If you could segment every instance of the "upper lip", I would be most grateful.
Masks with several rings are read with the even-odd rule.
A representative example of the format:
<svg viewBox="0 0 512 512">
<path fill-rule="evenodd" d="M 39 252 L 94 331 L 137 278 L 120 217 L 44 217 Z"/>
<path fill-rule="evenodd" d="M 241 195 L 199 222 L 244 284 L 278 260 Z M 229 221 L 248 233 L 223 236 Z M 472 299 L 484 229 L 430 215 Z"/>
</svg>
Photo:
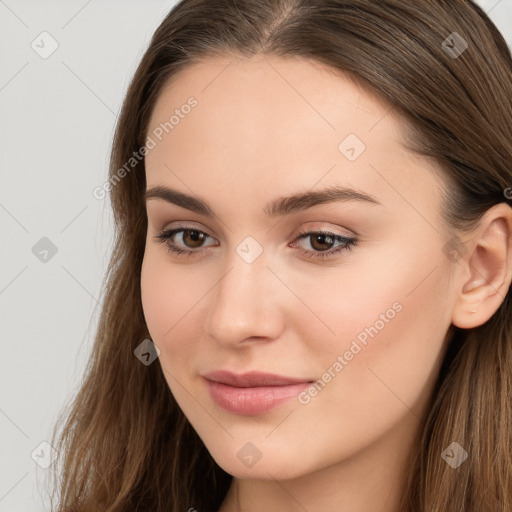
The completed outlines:
<svg viewBox="0 0 512 512">
<path fill-rule="evenodd" d="M 269 373 L 256 371 L 250 371 L 245 373 L 239 374 L 226 370 L 217 370 L 203 374 L 203 378 L 236 387 L 251 387 L 274 386 L 279 386 L 288 385 L 306 382 L 313 382 L 309 379 L 295 378 Z"/>
</svg>

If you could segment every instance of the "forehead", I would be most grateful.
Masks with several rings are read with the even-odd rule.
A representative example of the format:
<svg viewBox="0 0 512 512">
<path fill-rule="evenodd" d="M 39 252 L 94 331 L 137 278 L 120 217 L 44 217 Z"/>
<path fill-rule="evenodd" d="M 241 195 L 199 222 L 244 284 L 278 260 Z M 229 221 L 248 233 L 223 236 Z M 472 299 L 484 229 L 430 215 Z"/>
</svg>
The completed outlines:
<svg viewBox="0 0 512 512">
<path fill-rule="evenodd" d="M 312 188 L 321 179 L 324 185 L 336 184 L 354 185 L 380 197 L 397 198 L 397 190 L 406 188 L 411 196 L 435 189 L 439 194 L 438 177 L 428 172 L 435 164 L 425 158 L 407 151 L 402 145 L 405 122 L 386 102 L 352 80 L 350 76 L 316 62 L 300 58 L 285 58 L 258 55 L 250 59 L 235 57 L 215 57 L 196 62 L 177 73 L 161 92 L 149 122 L 148 135 L 168 123 L 156 145 L 146 156 L 147 183 L 180 184 L 176 176 L 185 177 L 187 185 L 207 184 L 202 190 L 218 190 L 221 183 L 268 197 L 269 187 L 279 188 L 283 193 Z M 184 107 L 192 96 L 197 103 L 193 108 Z M 170 128 L 169 121 L 174 113 L 174 119 Z"/>
<path fill-rule="evenodd" d="M 214 57 L 203 59 L 188 66 L 178 72 L 161 92 L 149 123 L 150 127 L 168 120 L 174 109 L 179 109 L 191 95 L 199 101 L 191 116 L 192 120 L 181 124 L 191 126 L 195 120 L 207 118 L 215 130 L 208 130 L 208 136 L 228 132 L 239 139 L 251 138 L 256 142 L 263 140 L 268 144 L 278 134 L 281 143 L 286 136 L 296 142 L 299 135 L 311 140 L 312 129 L 320 136 L 334 136 L 335 140 L 347 130 L 360 130 L 360 136 L 370 139 L 368 132 L 384 120 L 382 132 L 398 143 L 402 134 L 391 111 L 392 105 L 359 85 L 347 74 L 314 61 L 297 57 L 287 58 L 257 55 L 249 59 L 238 57 Z M 176 126 L 172 135 L 185 132 L 186 128 Z M 287 124 L 294 130 L 282 132 L 282 127 Z M 195 131 L 198 137 L 205 134 Z"/>
</svg>

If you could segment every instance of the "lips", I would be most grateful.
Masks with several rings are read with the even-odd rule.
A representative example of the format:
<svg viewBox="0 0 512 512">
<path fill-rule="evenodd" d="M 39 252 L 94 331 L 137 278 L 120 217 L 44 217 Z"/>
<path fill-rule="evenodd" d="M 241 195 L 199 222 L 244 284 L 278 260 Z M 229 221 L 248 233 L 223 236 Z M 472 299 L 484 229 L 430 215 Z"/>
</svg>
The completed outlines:
<svg viewBox="0 0 512 512">
<path fill-rule="evenodd" d="M 232 413 L 251 416 L 264 413 L 280 405 L 296 396 L 314 381 L 308 379 L 294 378 L 268 373 L 253 371 L 242 374 L 238 374 L 225 370 L 218 370 L 202 375 L 213 400 L 217 405 Z"/>
<path fill-rule="evenodd" d="M 230 386 L 245 388 L 251 387 L 272 386 L 282 386 L 312 381 L 308 379 L 292 378 L 269 373 L 255 371 L 247 372 L 243 374 L 238 374 L 225 370 L 218 370 L 202 375 L 207 379 L 229 385 Z"/>
</svg>

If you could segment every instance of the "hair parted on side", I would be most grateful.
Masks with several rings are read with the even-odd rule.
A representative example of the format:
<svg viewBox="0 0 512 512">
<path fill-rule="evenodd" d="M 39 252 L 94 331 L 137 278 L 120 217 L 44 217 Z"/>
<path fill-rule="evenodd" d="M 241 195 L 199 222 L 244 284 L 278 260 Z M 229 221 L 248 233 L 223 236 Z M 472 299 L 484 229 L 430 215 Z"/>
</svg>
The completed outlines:
<svg viewBox="0 0 512 512">
<path fill-rule="evenodd" d="M 490 206 L 509 201 L 503 191 L 512 185 L 512 57 L 506 41 L 484 11 L 470 0 L 181 0 L 158 26 L 128 89 L 118 121 L 110 160 L 110 177 L 146 142 L 150 114 L 163 87 L 182 69 L 210 56 L 249 57 L 257 54 L 307 58 L 341 71 L 402 115 L 409 149 L 437 160 L 446 186 L 443 216 L 452 230 L 471 230 Z M 61 474 L 54 476 L 58 502 L 51 510 L 57 512 L 182 512 L 192 507 L 201 512 L 218 510 L 233 478 L 217 465 L 175 401 L 158 364 L 143 366 L 132 352 L 149 335 L 142 311 L 140 277 L 148 222 L 143 197 L 146 185 L 143 159 L 109 191 L 115 223 L 115 244 L 102 288 L 103 304 L 94 343 L 81 388 L 56 423 L 51 444 L 58 450 Z M 482 326 L 467 330 L 452 327 L 452 338 L 437 381 L 428 416 L 422 428 L 421 443 L 413 458 L 401 508 L 405 512 L 510 512 L 512 508 L 512 305 L 509 291 L 498 311 Z M 456 439 L 472 456 L 454 472 L 439 455 Z M 441 45 L 455 31 L 468 42 L 468 48 L 455 59 Z"/>
</svg>

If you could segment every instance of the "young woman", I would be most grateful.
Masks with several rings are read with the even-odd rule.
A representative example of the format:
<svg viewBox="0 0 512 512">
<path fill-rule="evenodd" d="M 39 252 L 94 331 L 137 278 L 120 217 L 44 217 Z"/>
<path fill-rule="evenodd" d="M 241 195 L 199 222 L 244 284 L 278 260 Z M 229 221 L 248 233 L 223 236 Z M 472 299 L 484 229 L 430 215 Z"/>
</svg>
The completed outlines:
<svg viewBox="0 0 512 512">
<path fill-rule="evenodd" d="M 62 457 L 57 512 L 299 511 L 362 512 L 510 512 L 512 508 L 512 324 L 510 287 L 512 276 L 512 56 L 502 36 L 484 12 L 472 1 L 419 0 L 186 0 L 177 4 L 158 28 L 127 92 L 113 146 L 110 175 L 102 190 L 110 194 L 116 225 L 115 247 L 106 278 L 102 314 L 86 378 L 53 442 Z"/>
</svg>

